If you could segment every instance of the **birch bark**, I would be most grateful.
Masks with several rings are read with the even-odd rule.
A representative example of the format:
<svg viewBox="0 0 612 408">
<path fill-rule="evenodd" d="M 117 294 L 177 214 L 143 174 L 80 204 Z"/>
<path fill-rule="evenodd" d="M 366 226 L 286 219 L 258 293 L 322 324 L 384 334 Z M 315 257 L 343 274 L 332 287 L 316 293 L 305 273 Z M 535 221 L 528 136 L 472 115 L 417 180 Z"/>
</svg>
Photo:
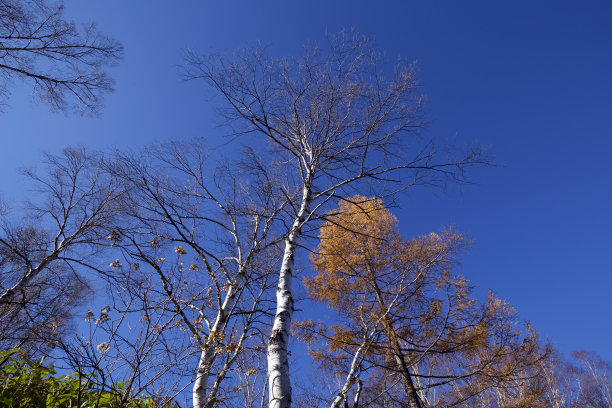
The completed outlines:
<svg viewBox="0 0 612 408">
<path fill-rule="evenodd" d="M 239 278 L 229 287 L 221 308 L 218 312 L 217 316 L 202 350 L 198 364 L 197 372 L 192 395 L 193 399 L 194 408 L 209 408 L 214 405 L 216 394 L 218 387 L 213 386 L 209 392 L 208 385 L 210 375 L 210 371 L 216 357 L 215 348 L 217 346 L 218 334 L 223 333 L 225 327 L 231 315 L 231 311 L 236 301 L 238 289 L 243 282 L 242 278 L 244 271 L 238 274 Z M 246 331 L 245 331 L 240 342 L 242 344 Z"/>
<path fill-rule="evenodd" d="M 370 344 L 370 339 L 365 338 L 364 340 L 355 353 L 355 354 L 351 363 L 351 366 L 344 385 L 330 406 L 330 408 L 340 408 L 343 403 L 346 407 L 347 403 L 348 393 L 352 386 L 359 381 L 357 373 L 359 362 L 362 358 L 362 354 L 364 350 Z"/>
<path fill-rule="evenodd" d="M 269 339 L 267 354 L 269 382 L 269 408 L 290 408 L 292 403 L 288 356 L 288 342 L 294 303 L 292 295 L 292 283 L 295 252 L 299 240 L 301 236 L 301 229 L 310 212 L 311 196 L 310 182 L 306 182 L 303 188 L 301 204 L 285 242 L 284 252 L 280 272 L 276 295 L 277 301 L 277 307 L 272 330 Z"/>
<path fill-rule="evenodd" d="M 214 350 L 217 339 L 216 337 L 223 329 L 230 314 L 229 312 L 232 307 L 236 297 L 236 291 L 233 285 L 228 289 L 222 308 L 218 311 L 217 316 L 208 337 L 202 350 L 198 364 L 197 372 L 193 390 L 193 400 L 194 408 L 204 408 L 210 406 L 212 401 L 207 397 L 208 380 L 215 355 Z"/>
</svg>

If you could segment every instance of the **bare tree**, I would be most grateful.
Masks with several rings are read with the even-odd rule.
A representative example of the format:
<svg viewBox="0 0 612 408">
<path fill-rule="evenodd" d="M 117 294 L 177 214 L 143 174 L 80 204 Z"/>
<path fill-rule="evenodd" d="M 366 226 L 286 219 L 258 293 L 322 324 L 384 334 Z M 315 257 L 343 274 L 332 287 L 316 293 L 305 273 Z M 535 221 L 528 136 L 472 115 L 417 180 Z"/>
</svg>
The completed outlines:
<svg viewBox="0 0 612 408">
<path fill-rule="evenodd" d="M 594 352 L 580 351 L 572 353 L 572 357 L 577 363 L 574 370 L 579 374 L 577 382 L 579 391 L 583 401 L 584 406 L 602 408 L 612 406 L 612 363 L 604 360 Z"/>
<path fill-rule="evenodd" d="M 9 348 L 39 345 L 54 341 L 62 332 L 72 307 L 79 302 L 87 288 L 87 280 L 80 272 L 84 268 L 97 269 L 97 254 L 102 247 L 98 245 L 106 235 L 118 208 L 120 194 L 117 183 L 104 172 L 101 157 L 81 149 L 66 149 L 62 156 L 46 155 L 48 175 L 38 176 L 34 171 L 27 171 L 26 175 L 34 182 L 35 190 L 31 192 L 31 199 L 21 220 L 9 213 L 3 216 L 0 239 L 0 324 L 2 328 L 2 348 Z"/>
<path fill-rule="evenodd" d="M 138 344 L 150 343 L 150 350 L 143 355 L 145 366 L 152 366 L 149 361 L 164 356 L 167 365 L 137 377 L 151 379 L 147 386 L 158 384 L 159 376 L 169 370 L 181 379 L 177 384 L 181 388 L 193 384 L 193 404 L 199 407 L 213 407 L 239 397 L 246 375 L 250 376 L 257 367 L 249 367 L 243 353 L 260 354 L 263 350 L 259 340 L 271 308 L 269 275 L 279 262 L 279 239 L 275 231 L 287 198 L 274 192 L 275 174 L 266 170 L 255 154 L 247 152 L 241 160 L 227 162 L 209 159 L 199 142 L 186 143 L 170 143 L 148 149 L 141 155 L 120 157 L 110 170 L 123 180 L 126 192 L 123 217 L 109 236 L 112 245 L 121 250 L 121 256 L 111 263 L 110 287 L 116 294 L 113 310 L 134 316 L 129 322 L 139 321 L 151 331 L 161 334 L 149 340 L 143 338 L 141 329 L 130 335 L 114 336 L 109 356 L 122 350 L 141 348 Z M 135 367 L 127 353 L 117 359 Z"/>
<path fill-rule="evenodd" d="M 69 109 L 74 109 L 81 112 L 95 113 L 100 105 L 102 95 L 112 90 L 112 80 L 108 77 L 105 68 L 116 63 L 122 54 L 122 47 L 117 41 L 98 32 L 93 24 L 85 25 L 82 30 L 78 29 L 73 22 L 66 21 L 62 15 L 63 6 L 61 3 L 48 5 L 42 0 L 0 0 L 0 93 L 5 99 L 9 92 L 9 83 L 16 79 L 27 82 L 33 83 L 35 97 L 49 104 L 53 110 L 65 111 Z"/>
<path fill-rule="evenodd" d="M 572 353 L 571 358 L 565 358 L 557 352 L 548 359 L 542 362 L 542 384 L 545 405 L 555 408 L 567 408 L 571 407 L 588 408 L 607 408 L 612 406 L 612 364 L 593 352 L 580 351 Z"/>
<path fill-rule="evenodd" d="M 412 64 L 399 63 L 394 67 L 385 66 L 383 55 L 374 48 L 369 40 L 358 35 L 341 33 L 330 37 L 327 49 L 323 52 L 316 46 L 307 48 L 303 56 L 296 59 L 274 58 L 255 48 L 236 55 L 233 59 L 188 55 L 186 73 L 187 79 L 201 79 L 225 100 L 226 108 L 222 112 L 236 135 L 249 133 L 266 141 L 273 151 L 270 162 L 284 168 L 285 182 L 281 192 L 292 198 L 286 222 L 283 260 L 278 274 L 277 309 L 268 345 L 269 404 L 271 408 L 290 407 L 292 401 L 288 354 L 288 340 L 294 306 L 292 287 L 295 254 L 310 223 L 322 215 L 329 200 L 333 197 L 349 196 L 359 192 L 374 196 L 392 194 L 418 184 L 434 184 L 444 179 L 462 180 L 465 167 L 486 162 L 486 158 L 479 149 L 470 149 L 466 152 L 439 148 L 432 139 L 424 139 L 418 135 L 423 126 L 422 104 Z"/>
<path fill-rule="evenodd" d="M 477 397 L 459 406 L 464 407 L 503 408 L 507 407 L 530 408 L 612 408 L 612 364 L 604 360 L 596 353 L 584 351 L 572 352 L 570 358 L 566 358 L 555 350 L 537 363 L 537 367 L 525 367 L 521 376 L 495 384 Z"/>
</svg>

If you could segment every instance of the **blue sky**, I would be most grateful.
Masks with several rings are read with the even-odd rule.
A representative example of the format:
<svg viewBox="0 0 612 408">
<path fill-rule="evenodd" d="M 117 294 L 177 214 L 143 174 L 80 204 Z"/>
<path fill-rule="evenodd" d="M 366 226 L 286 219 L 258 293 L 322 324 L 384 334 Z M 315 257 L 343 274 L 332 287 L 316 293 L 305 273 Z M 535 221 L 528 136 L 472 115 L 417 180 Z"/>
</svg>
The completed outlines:
<svg viewBox="0 0 612 408">
<path fill-rule="evenodd" d="M 100 149 L 138 149 L 151 141 L 204 136 L 212 145 L 222 140 L 213 108 L 199 84 L 182 82 L 177 72 L 184 50 L 230 52 L 255 41 L 271 44 L 273 53 L 289 55 L 298 53 L 306 40 L 322 41 L 325 32 L 351 27 L 373 38 L 389 55 L 417 61 L 419 76 L 432 122 L 426 135 L 468 143 L 474 140 L 491 148 L 497 167 L 478 169 L 471 174 L 474 185 L 440 191 L 417 190 L 407 196 L 397 214 L 402 232 L 408 237 L 453 225 L 475 240 L 460 269 L 483 295 L 489 287 L 514 305 L 524 320 L 528 320 L 565 353 L 577 349 L 591 349 L 612 361 L 609 339 L 612 335 L 612 237 L 612 169 L 612 3 L 605 1 L 522 1 L 506 2 L 476 1 L 257 1 L 169 1 L 65 0 L 67 15 L 78 22 L 95 21 L 102 31 L 119 39 L 125 45 L 125 59 L 112 73 L 116 80 L 116 92 L 107 97 L 100 117 L 94 118 L 49 113 L 47 107 L 30 102 L 29 88 L 15 85 L 9 106 L 0 117 L 0 193 L 8 199 L 25 195 L 15 169 L 36 164 L 43 150 L 55 152 L 68 145 L 79 144 Z"/>
</svg>

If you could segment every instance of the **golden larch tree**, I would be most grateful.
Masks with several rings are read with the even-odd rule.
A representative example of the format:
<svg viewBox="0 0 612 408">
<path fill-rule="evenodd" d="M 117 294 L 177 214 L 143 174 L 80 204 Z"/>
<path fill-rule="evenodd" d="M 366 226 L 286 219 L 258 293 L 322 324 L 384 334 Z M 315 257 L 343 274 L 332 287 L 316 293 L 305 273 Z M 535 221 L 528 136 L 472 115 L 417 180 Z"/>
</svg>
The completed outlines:
<svg viewBox="0 0 612 408">
<path fill-rule="evenodd" d="M 316 276 L 304 280 L 311 298 L 326 304 L 338 313 L 338 320 L 332 324 L 303 322 L 296 325 L 297 332 L 309 339 L 312 352 L 327 367 L 346 374 L 346 380 L 330 406 L 338 407 L 345 402 L 353 385 L 363 382 L 364 390 L 361 398 L 366 406 L 408 406 L 412 408 L 435 406 L 456 406 L 491 387 L 522 380 L 524 375 L 543 355 L 535 333 L 529 326 L 521 330 L 514 308 L 491 294 L 483 305 L 472 296 L 472 289 L 465 278 L 452 272 L 459 252 L 470 243 L 464 236 L 451 229 L 410 239 L 403 238 L 399 233 L 397 220 L 384 206 L 382 200 L 356 196 L 340 202 L 338 209 L 330 213 L 321 228 L 319 245 L 312 258 Z"/>
</svg>

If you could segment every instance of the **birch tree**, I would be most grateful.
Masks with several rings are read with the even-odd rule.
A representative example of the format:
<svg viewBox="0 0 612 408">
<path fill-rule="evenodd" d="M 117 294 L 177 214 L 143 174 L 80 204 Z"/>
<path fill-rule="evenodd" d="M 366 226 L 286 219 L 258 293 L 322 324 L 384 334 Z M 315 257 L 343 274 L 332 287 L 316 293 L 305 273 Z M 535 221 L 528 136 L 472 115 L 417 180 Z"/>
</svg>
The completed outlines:
<svg viewBox="0 0 612 408">
<path fill-rule="evenodd" d="M 117 311 L 130 313 L 152 330 L 160 333 L 147 358 L 163 355 L 178 363 L 172 370 L 181 378 L 177 385 L 193 384 L 192 398 L 194 407 L 211 407 L 237 399 L 240 383 L 236 378 L 256 368 L 247 368 L 243 353 L 257 354 L 264 352 L 257 337 L 263 330 L 263 318 L 270 313 L 270 272 L 280 261 L 279 238 L 275 230 L 280 214 L 287 202 L 286 198 L 274 192 L 272 186 L 277 182 L 273 171 L 266 170 L 256 155 L 247 151 L 239 160 L 224 161 L 208 157 L 201 143 L 171 143 L 150 148 L 140 155 L 122 155 L 111 170 L 122 179 L 127 192 L 124 217 L 109 236 L 111 243 L 121 250 L 121 256 L 110 264 L 113 271 L 111 286 L 117 295 Z M 126 335 L 114 341 L 140 342 Z M 160 371 L 151 370 L 147 376 L 159 376 Z"/>
<path fill-rule="evenodd" d="M 284 168 L 285 182 L 280 192 L 289 197 L 296 195 L 286 213 L 283 258 L 278 273 L 275 316 L 268 344 L 269 408 L 290 407 L 292 399 L 288 354 L 288 342 L 294 307 L 292 288 L 295 258 L 310 224 L 318 219 L 331 198 L 351 195 L 358 191 L 379 195 L 391 194 L 419 184 L 435 183 L 443 179 L 461 180 L 466 167 L 487 161 L 479 149 L 463 151 L 442 149 L 432 140 L 419 135 L 424 123 L 422 115 L 423 100 L 419 93 L 413 65 L 401 62 L 392 67 L 386 64 L 382 53 L 376 50 L 369 40 L 353 33 L 329 36 L 325 49 L 307 46 L 301 58 L 275 58 L 258 49 L 249 49 L 230 58 L 188 54 L 185 78 L 203 80 L 225 103 L 222 113 L 235 136 L 248 134 L 253 143 L 266 142 L 271 154 L 269 162 Z"/>
<path fill-rule="evenodd" d="M 553 408 L 567 408 L 571 407 L 588 408 L 602 408 L 612 406 L 612 363 L 603 359 L 594 352 L 580 351 L 571 353 L 570 358 L 565 358 L 557 351 L 541 364 L 542 370 L 541 383 L 544 405 Z"/>
</svg>

